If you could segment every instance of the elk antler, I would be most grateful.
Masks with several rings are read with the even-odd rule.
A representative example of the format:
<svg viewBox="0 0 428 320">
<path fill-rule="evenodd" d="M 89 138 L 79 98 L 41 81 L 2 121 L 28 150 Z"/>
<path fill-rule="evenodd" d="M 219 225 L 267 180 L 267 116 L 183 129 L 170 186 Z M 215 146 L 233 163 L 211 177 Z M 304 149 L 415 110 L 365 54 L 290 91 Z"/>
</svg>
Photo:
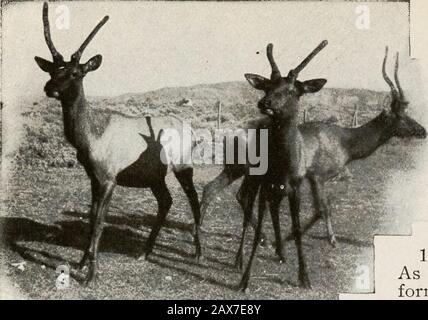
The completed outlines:
<svg viewBox="0 0 428 320">
<path fill-rule="evenodd" d="M 393 97 L 397 97 L 397 93 L 398 95 L 396 88 L 395 88 L 393 83 L 386 73 L 386 65 L 388 53 L 388 46 L 386 46 L 385 52 L 385 56 L 383 61 L 382 70 L 383 77 L 386 82 L 389 86 L 391 90 L 391 95 L 392 93 Z"/>
<path fill-rule="evenodd" d="M 295 69 L 291 70 L 291 73 L 295 76 L 293 77 L 297 77 L 298 75 L 307 65 L 323 48 L 327 46 L 328 42 L 327 40 L 324 40 L 298 65 Z"/>
<path fill-rule="evenodd" d="M 271 43 L 267 45 L 267 57 L 271 66 L 272 70 L 271 76 L 271 80 L 273 81 L 281 78 L 281 74 L 277 65 L 273 57 L 273 44 Z"/>
<path fill-rule="evenodd" d="M 399 61 L 399 54 L 397 51 L 396 56 L 396 60 L 394 76 L 396 84 L 397 87 L 400 95 L 400 97 L 403 101 L 404 99 L 404 93 L 399 81 L 398 75 Z"/>
<path fill-rule="evenodd" d="M 48 3 L 44 1 L 43 8 L 43 12 L 42 16 L 44 29 L 44 34 L 45 40 L 53 58 L 53 62 L 56 64 L 60 64 L 64 62 L 63 56 L 57 51 L 52 41 L 50 33 L 49 19 L 48 16 Z"/>
<path fill-rule="evenodd" d="M 83 52 L 86 47 L 93 38 L 104 24 L 108 21 L 109 17 L 110 16 L 105 16 L 97 25 L 85 40 L 83 43 L 76 52 L 72 55 L 71 59 L 75 62 L 79 62 Z"/>
</svg>

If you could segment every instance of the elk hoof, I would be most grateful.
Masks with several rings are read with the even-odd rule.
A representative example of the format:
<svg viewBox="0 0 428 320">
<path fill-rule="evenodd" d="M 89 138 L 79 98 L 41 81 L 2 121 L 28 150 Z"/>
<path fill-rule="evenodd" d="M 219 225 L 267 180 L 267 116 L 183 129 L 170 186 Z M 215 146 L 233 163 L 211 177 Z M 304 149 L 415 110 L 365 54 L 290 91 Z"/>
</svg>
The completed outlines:
<svg viewBox="0 0 428 320">
<path fill-rule="evenodd" d="M 311 289 L 311 284 L 309 279 L 307 275 L 300 277 L 299 282 L 299 287 L 305 289 Z"/>
<path fill-rule="evenodd" d="M 88 274 L 83 281 L 83 286 L 86 287 L 93 287 L 95 285 L 97 277 L 96 276 L 96 271 L 91 269 L 90 269 L 88 273 Z"/>
<path fill-rule="evenodd" d="M 138 256 L 137 259 L 138 262 L 143 262 L 148 261 L 149 257 L 151 253 L 152 252 L 148 252 L 144 253 Z"/>
<path fill-rule="evenodd" d="M 240 283 L 238 289 L 240 292 L 244 293 L 244 294 L 248 292 L 248 280 L 246 279 L 244 280 L 243 278 Z"/>
<path fill-rule="evenodd" d="M 204 259 L 203 255 L 199 252 L 198 252 L 196 253 L 195 253 L 193 258 L 195 262 L 199 263 L 203 261 Z"/>
<path fill-rule="evenodd" d="M 286 260 L 284 252 L 281 250 L 276 250 L 276 252 L 278 259 L 279 264 L 282 264 L 286 262 Z"/>
<path fill-rule="evenodd" d="M 86 278 L 83 283 L 83 286 L 86 288 L 94 288 L 96 284 L 96 279 L 94 278 L 95 279 L 90 279 Z"/>
<path fill-rule="evenodd" d="M 329 240 L 330 245 L 334 248 L 337 246 L 337 241 L 335 236 L 334 235 L 330 237 Z"/>
</svg>

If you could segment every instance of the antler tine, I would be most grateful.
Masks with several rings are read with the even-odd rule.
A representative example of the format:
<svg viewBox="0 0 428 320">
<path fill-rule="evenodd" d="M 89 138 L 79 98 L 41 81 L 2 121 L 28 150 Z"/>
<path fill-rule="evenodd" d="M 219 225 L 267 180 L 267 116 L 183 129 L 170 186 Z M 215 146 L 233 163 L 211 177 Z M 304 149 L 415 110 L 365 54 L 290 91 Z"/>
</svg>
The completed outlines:
<svg viewBox="0 0 428 320">
<path fill-rule="evenodd" d="M 396 59 L 394 75 L 396 85 L 398 89 L 400 96 L 401 99 L 404 99 L 404 93 L 399 81 L 398 75 L 399 61 L 399 54 L 397 51 L 396 55 Z"/>
<path fill-rule="evenodd" d="M 72 55 L 72 60 L 76 62 L 80 61 L 80 59 L 84 50 L 89 43 L 97 33 L 104 24 L 108 21 L 109 17 L 110 16 L 105 16 L 97 25 L 85 40 L 78 50 Z"/>
<path fill-rule="evenodd" d="M 295 76 L 297 77 L 297 76 L 307 65 L 326 45 L 327 47 L 328 42 L 327 40 L 323 40 L 304 60 L 294 69 L 292 70 Z"/>
<path fill-rule="evenodd" d="M 388 76 L 386 72 L 386 65 L 388 53 L 388 46 L 386 46 L 385 52 L 385 56 L 383 61 L 382 70 L 383 77 L 386 82 L 389 86 L 393 95 L 393 96 L 397 96 L 397 92 L 392 81 L 391 80 Z"/>
<path fill-rule="evenodd" d="M 273 57 L 273 44 L 271 43 L 270 42 L 267 46 L 267 57 L 271 66 L 272 70 L 271 76 L 271 80 L 275 80 L 281 78 L 281 74 L 279 69 Z"/>
<path fill-rule="evenodd" d="M 63 57 L 56 49 L 53 43 L 51 38 L 49 21 L 48 12 L 48 3 L 44 1 L 43 8 L 43 12 L 42 16 L 44 29 L 44 34 L 45 40 L 54 60 L 54 63 L 61 63 L 64 61 Z"/>
</svg>

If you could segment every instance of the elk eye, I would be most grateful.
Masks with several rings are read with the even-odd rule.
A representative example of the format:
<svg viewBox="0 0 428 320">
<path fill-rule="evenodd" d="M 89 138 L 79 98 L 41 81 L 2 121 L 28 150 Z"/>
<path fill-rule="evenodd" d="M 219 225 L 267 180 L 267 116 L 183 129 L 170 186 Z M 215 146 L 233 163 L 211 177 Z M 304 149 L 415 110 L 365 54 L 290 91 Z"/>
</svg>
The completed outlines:
<svg viewBox="0 0 428 320">
<path fill-rule="evenodd" d="M 74 77 L 75 78 L 79 76 L 79 72 L 77 71 L 73 71 L 72 73 L 72 77 Z"/>
</svg>

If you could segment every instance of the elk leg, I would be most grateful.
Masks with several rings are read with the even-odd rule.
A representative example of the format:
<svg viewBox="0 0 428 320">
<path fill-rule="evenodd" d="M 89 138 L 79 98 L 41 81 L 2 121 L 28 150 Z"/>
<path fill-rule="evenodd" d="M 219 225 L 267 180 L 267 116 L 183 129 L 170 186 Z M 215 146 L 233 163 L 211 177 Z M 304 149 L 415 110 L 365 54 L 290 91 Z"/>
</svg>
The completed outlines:
<svg viewBox="0 0 428 320">
<path fill-rule="evenodd" d="M 186 196 L 188 197 L 191 208 L 194 218 L 194 241 L 196 249 L 195 257 L 198 261 L 202 255 L 202 251 L 200 239 L 200 228 L 201 220 L 200 207 L 198 197 L 193 181 L 193 168 L 189 168 L 182 171 L 174 172 L 177 179 L 185 192 Z"/>
<path fill-rule="evenodd" d="M 292 226 L 295 242 L 297 248 L 299 268 L 299 286 L 307 288 L 310 288 L 310 283 L 306 268 L 302 245 L 301 236 L 302 236 L 301 231 L 300 220 L 299 216 L 300 212 L 300 182 L 298 182 L 293 185 L 289 195 L 289 202 L 292 221 Z"/>
<path fill-rule="evenodd" d="M 252 179 L 246 176 L 238 192 L 236 197 L 242 208 L 244 213 L 243 226 L 240 243 L 236 256 L 235 261 L 235 266 L 238 270 L 242 270 L 243 266 L 243 252 L 245 240 L 245 236 L 248 228 L 249 223 L 253 220 L 253 207 L 256 196 L 259 188 L 259 184 L 252 184 Z M 264 241 L 264 236 L 262 232 L 261 237 L 261 241 Z M 256 225 L 253 229 L 256 230 Z"/>
<path fill-rule="evenodd" d="M 335 246 L 337 242 L 335 236 L 331 221 L 330 205 L 323 193 L 322 189 L 318 187 L 317 182 L 312 179 L 314 178 L 309 178 L 310 185 L 312 193 L 315 212 L 307 224 L 303 226 L 302 235 L 312 228 L 312 227 L 322 216 L 325 220 L 327 228 L 327 232 L 330 244 Z M 287 241 L 294 239 L 294 235 L 290 234 L 284 239 Z"/>
<path fill-rule="evenodd" d="M 240 290 L 245 292 L 248 286 L 251 269 L 252 263 L 255 256 L 256 252 L 260 239 L 262 228 L 264 215 L 266 210 L 266 201 L 265 188 L 266 187 L 262 186 L 259 197 L 258 220 L 257 229 L 256 227 L 255 233 L 251 255 L 249 260 L 245 271 L 240 282 L 239 287 Z"/>
<path fill-rule="evenodd" d="M 246 175 L 236 195 L 236 198 L 242 209 L 245 215 L 246 211 L 248 215 L 248 221 L 254 229 L 255 231 L 257 227 L 257 221 L 253 213 L 253 209 L 255 200 L 260 186 L 261 181 L 260 180 L 260 176 L 250 176 Z M 263 246 L 265 245 L 265 241 L 266 237 L 262 231 L 261 236 L 260 245 Z"/>
<path fill-rule="evenodd" d="M 323 217 L 325 221 L 326 225 L 326 229 L 329 241 L 332 246 L 336 246 L 336 240 L 331 220 L 331 212 L 328 203 L 327 198 L 324 192 L 324 185 L 315 177 L 311 177 L 309 180 L 313 196 L 316 213 L 317 217 Z"/>
<path fill-rule="evenodd" d="M 95 218 L 98 205 L 98 185 L 97 181 L 93 178 L 91 180 L 91 195 L 92 197 L 91 202 L 91 206 L 89 216 L 89 229 L 90 231 L 89 236 L 88 243 L 83 256 L 79 263 L 79 269 L 82 270 L 86 265 L 88 261 L 89 257 L 89 251 L 91 246 L 91 242 L 92 234 L 91 232 L 93 228 Z"/>
<path fill-rule="evenodd" d="M 242 270 L 243 266 L 243 251 L 245 239 L 246 231 L 247 231 L 250 218 L 248 212 L 244 212 L 243 225 L 241 236 L 240 244 L 235 258 L 235 268 L 240 271 Z"/>
<path fill-rule="evenodd" d="M 302 231 L 301 230 L 302 235 L 306 233 L 321 217 L 321 214 L 318 212 L 316 212 L 307 224 L 303 226 Z M 292 233 L 286 237 L 285 240 L 285 241 L 289 241 L 294 239 L 294 234 Z"/>
<path fill-rule="evenodd" d="M 147 241 L 145 258 L 147 259 L 152 251 L 155 242 L 162 225 L 164 224 L 167 214 L 172 204 L 172 198 L 170 193 L 164 181 L 158 185 L 151 188 L 157 200 L 158 204 L 158 211 L 157 220 L 151 231 L 151 232 Z"/>
<path fill-rule="evenodd" d="M 275 196 L 270 203 L 270 210 L 272 222 L 274 228 L 276 247 L 276 254 L 277 254 L 279 258 L 279 262 L 281 263 L 285 262 L 285 257 L 283 248 L 283 244 L 281 236 L 280 226 L 279 215 L 279 211 L 282 198 L 277 196 Z"/>
<path fill-rule="evenodd" d="M 115 185 L 115 183 L 111 181 L 108 181 L 100 185 L 99 192 L 99 199 L 95 217 L 94 216 L 91 245 L 89 252 L 89 258 L 90 262 L 88 274 L 84 284 L 89 284 L 95 277 L 97 272 L 98 266 L 98 252 L 100 239 L 103 231 L 103 225 L 104 221 Z"/>
<path fill-rule="evenodd" d="M 234 181 L 241 177 L 245 174 L 245 166 L 241 165 L 226 165 L 222 172 L 213 180 L 204 187 L 202 196 L 201 205 L 201 225 L 203 222 L 203 220 L 206 213 L 210 204 L 214 201 L 217 194 L 226 187 L 230 185 Z"/>
</svg>

